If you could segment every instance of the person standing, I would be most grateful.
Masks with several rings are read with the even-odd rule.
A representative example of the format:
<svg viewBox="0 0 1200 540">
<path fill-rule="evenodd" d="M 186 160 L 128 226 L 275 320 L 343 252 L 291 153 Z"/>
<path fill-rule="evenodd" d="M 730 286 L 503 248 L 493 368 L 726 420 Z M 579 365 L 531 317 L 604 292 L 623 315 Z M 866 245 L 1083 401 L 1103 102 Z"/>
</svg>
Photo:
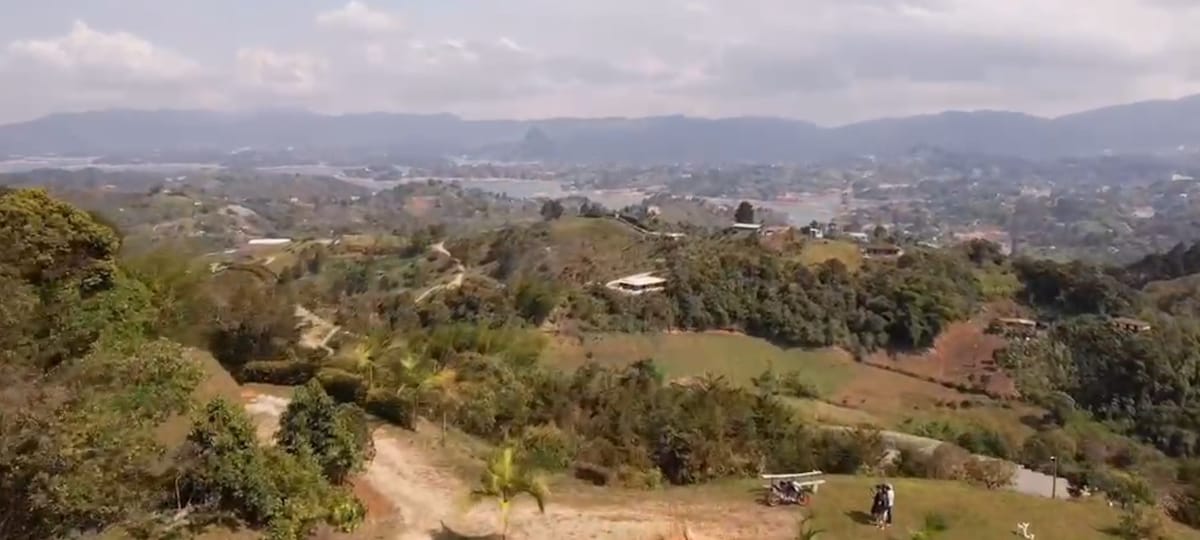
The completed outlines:
<svg viewBox="0 0 1200 540">
<path fill-rule="evenodd" d="M 886 526 L 889 527 L 893 524 L 893 518 L 895 499 L 895 490 L 892 484 L 886 484 L 885 488 L 886 502 Z"/>
<path fill-rule="evenodd" d="M 871 513 L 872 520 L 876 528 L 883 529 L 886 521 L 887 501 L 884 485 L 879 484 L 874 487 L 874 492 L 872 500 Z"/>
</svg>

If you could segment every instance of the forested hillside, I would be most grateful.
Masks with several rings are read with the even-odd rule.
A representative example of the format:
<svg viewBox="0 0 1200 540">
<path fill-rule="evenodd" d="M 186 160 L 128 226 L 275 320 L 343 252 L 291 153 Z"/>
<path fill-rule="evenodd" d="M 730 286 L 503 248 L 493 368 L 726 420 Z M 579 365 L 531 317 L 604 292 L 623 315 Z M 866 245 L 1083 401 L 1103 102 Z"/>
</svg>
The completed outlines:
<svg viewBox="0 0 1200 540">
<path fill-rule="evenodd" d="M 239 405 L 220 399 L 202 404 L 192 398 L 205 373 L 199 363 L 171 338 L 175 309 L 170 292 L 159 287 L 166 275 L 132 271 L 116 258 L 122 241 L 114 231 L 79 210 L 33 189 L 0 192 L 0 239 L 6 247 L 0 255 L 0 425 L 0 537 L 16 539 L 66 538 L 97 533 L 157 538 L 221 522 L 240 523 L 280 539 L 306 537 L 321 522 L 349 530 L 362 518 L 362 506 L 341 486 L 347 471 L 322 468 L 331 448 L 364 448 L 361 438 L 340 436 L 338 444 L 313 443 L 311 429 L 326 426 L 351 436 L 362 418 L 337 408 L 318 386 L 309 399 L 296 401 L 294 415 L 338 411 L 308 425 L 285 425 L 280 434 L 289 443 L 276 447 L 261 446 Z M 186 437 L 164 436 L 168 423 L 186 422 L 187 416 L 195 419 Z M 365 454 L 360 450 L 345 464 L 349 470 L 359 467 Z"/>
<path fill-rule="evenodd" d="M 346 485 L 373 455 L 364 412 L 410 429 L 425 420 L 494 448 L 512 448 L 514 464 L 595 484 L 645 489 L 751 476 L 767 471 L 804 470 L 965 480 L 992 490 L 1011 485 L 1016 463 L 1065 475 L 1075 490 L 1101 491 L 1139 516 L 1139 505 L 1163 503 L 1183 524 L 1200 525 L 1200 475 L 1196 475 L 1200 326 L 1191 311 L 1165 311 L 1124 277 L 1140 271 L 1004 257 L 996 245 L 978 240 L 948 249 L 906 245 L 902 257 L 867 258 L 851 269 L 821 240 L 769 241 L 755 234 L 695 229 L 686 237 L 655 236 L 613 218 L 546 214 L 540 222 L 454 233 L 435 226 L 387 235 L 341 235 L 329 242 L 306 241 L 260 254 L 265 260 L 222 265 L 166 247 L 122 254 L 120 234 L 91 216 L 36 189 L 0 193 L 0 273 L 4 400 L 0 413 L 0 496 L 15 517 L 0 521 L 0 536 L 31 539 L 99 532 L 159 536 L 187 527 L 203 529 L 232 521 L 276 538 L 301 538 L 321 528 L 351 530 L 365 516 Z M 871 415 L 852 392 L 834 402 L 829 389 L 850 373 L 874 378 L 890 370 L 889 385 L 917 378 L 904 366 L 849 361 L 880 351 L 920 354 L 953 327 L 1013 316 L 1039 322 L 1006 337 L 988 373 L 1015 379 L 1017 395 L 989 395 L 986 377 L 957 380 L 932 377 L 915 387 L 939 395 L 931 417 L 925 405 L 903 399 L 889 422 L 859 429 L 798 414 L 812 405 Z M 655 358 L 631 357 L 601 365 L 589 355 L 571 370 L 551 357 L 565 345 L 636 334 L 686 336 L 716 330 L 735 340 L 755 336 L 779 346 L 830 352 L 795 372 L 767 361 L 755 374 L 679 373 L 688 363 L 673 359 L 671 378 Z M 206 375 L 184 346 L 205 348 L 239 380 L 301 387 L 282 419 L 275 446 L 261 444 L 237 402 L 197 400 L 196 386 Z M 629 296 L 602 285 L 614 277 L 648 270 L 667 280 L 662 290 Z M 934 452 L 890 452 L 880 426 L 947 441 Z M 181 419 L 190 425 L 173 438 L 159 435 Z M 742 363 L 735 349 L 721 363 Z M 981 460 L 967 451 L 1007 460 Z"/>
</svg>

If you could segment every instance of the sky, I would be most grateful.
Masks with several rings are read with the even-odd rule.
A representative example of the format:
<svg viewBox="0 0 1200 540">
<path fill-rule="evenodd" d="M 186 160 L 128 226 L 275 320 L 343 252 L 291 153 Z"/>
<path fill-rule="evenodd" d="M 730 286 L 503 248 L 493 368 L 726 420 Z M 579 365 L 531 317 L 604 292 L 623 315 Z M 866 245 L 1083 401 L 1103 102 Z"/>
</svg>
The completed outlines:
<svg viewBox="0 0 1200 540">
<path fill-rule="evenodd" d="M 453 113 L 469 118 L 517 118 L 631 116 L 682 114 L 702 116 L 783 116 L 834 125 L 866 119 L 952 110 L 1001 109 L 1050 116 L 1136 100 L 1174 98 L 1200 91 L 1200 0 L 56 0 L 0 0 L 0 123 L 23 121 L 50 113 L 115 108 L 171 108 L 237 110 L 286 107 L 329 113 L 374 112 Z"/>
</svg>

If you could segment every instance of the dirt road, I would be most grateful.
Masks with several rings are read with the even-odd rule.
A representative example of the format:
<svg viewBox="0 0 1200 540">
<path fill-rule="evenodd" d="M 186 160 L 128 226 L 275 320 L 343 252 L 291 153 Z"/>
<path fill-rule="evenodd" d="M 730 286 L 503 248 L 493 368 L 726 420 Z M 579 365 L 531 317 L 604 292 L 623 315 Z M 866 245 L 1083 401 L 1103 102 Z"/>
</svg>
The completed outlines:
<svg viewBox="0 0 1200 540">
<path fill-rule="evenodd" d="M 545 514 L 540 514 L 532 501 L 521 500 L 514 504 L 508 538 L 516 540 L 570 540 L 603 539 L 652 540 L 686 522 L 691 540 L 761 540 L 773 538 L 766 531 L 778 531 L 780 539 L 787 538 L 793 522 L 787 513 L 763 511 L 751 502 L 738 506 L 735 513 L 721 504 L 668 505 L 662 502 L 650 502 L 633 506 L 588 500 L 568 494 L 556 494 Z M 436 464 L 436 449 L 426 447 L 412 434 L 389 427 L 380 427 L 374 431 L 376 456 L 362 477 L 372 490 L 387 501 L 396 516 L 375 516 L 371 519 L 396 522 L 395 530 L 382 537 L 397 540 L 442 540 L 450 538 L 493 538 L 500 528 L 499 513 L 494 504 L 486 502 L 473 506 L 468 504 L 469 485 L 448 469 Z M 247 392 L 246 409 L 255 421 L 261 438 L 270 439 L 288 402 L 285 398 Z"/>
<path fill-rule="evenodd" d="M 451 289 L 449 290 L 460 288 L 464 280 L 466 271 L 465 266 L 446 249 L 443 241 L 432 245 L 430 248 L 431 251 L 445 256 L 451 259 L 455 265 L 454 275 L 450 281 L 446 283 L 435 285 L 423 292 L 415 299 L 415 303 L 420 303 L 437 291 Z"/>
</svg>

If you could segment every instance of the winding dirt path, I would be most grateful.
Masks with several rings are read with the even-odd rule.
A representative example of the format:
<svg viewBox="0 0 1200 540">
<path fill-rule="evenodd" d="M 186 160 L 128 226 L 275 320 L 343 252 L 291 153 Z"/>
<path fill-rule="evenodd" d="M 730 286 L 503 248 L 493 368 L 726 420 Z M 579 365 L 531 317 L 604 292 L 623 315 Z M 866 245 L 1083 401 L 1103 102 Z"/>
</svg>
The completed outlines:
<svg viewBox="0 0 1200 540">
<path fill-rule="evenodd" d="M 435 285 L 423 292 L 415 299 L 414 303 L 420 303 L 436 292 L 449 289 L 450 290 L 460 288 L 465 278 L 466 269 L 462 262 L 453 256 L 445 247 L 445 241 L 440 241 L 429 248 L 432 252 L 440 254 L 451 259 L 455 265 L 455 273 L 451 280 L 442 284 Z"/>
<path fill-rule="evenodd" d="M 508 538 L 515 540 L 580 540 L 603 539 L 650 540 L 679 528 L 677 524 L 687 522 L 690 540 L 764 540 L 766 531 L 788 532 L 791 524 L 786 514 L 759 511 L 751 504 L 739 505 L 735 512 L 723 505 L 702 503 L 676 504 L 654 501 L 636 505 L 617 505 L 610 501 L 589 501 L 585 496 L 557 493 L 543 515 L 530 500 L 520 500 L 513 505 Z M 396 524 L 387 535 L 371 537 L 402 540 L 499 539 L 500 517 L 495 506 L 486 502 L 472 506 L 468 503 L 469 486 L 451 471 L 436 464 L 433 451 L 410 434 L 385 426 L 374 430 L 376 456 L 360 479 L 391 506 L 393 516 L 375 516 L 370 519 Z M 270 439 L 288 403 L 288 399 L 245 390 L 246 409 L 255 421 L 260 437 Z"/>
</svg>

